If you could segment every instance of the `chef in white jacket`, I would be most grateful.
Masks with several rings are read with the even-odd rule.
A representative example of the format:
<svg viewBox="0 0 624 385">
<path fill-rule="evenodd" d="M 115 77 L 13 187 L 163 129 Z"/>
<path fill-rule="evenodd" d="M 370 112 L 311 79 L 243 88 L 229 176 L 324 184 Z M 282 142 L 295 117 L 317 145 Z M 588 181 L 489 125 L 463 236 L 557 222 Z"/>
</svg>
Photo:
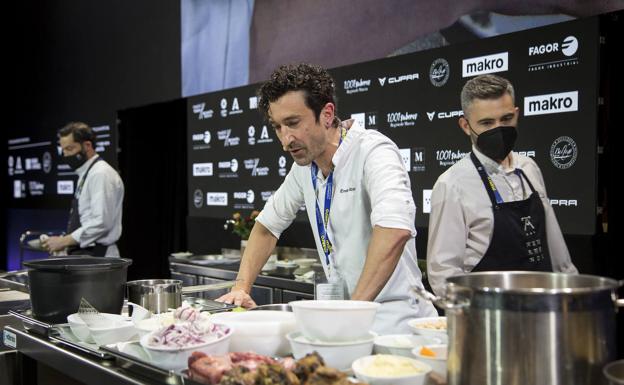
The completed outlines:
<svg viewBox="0 0 624 385">
<path fill-rule="evenodd" d="M 79 175 L 70 211 L 66 235 L 57 237 L 50 237 L 46 240 L 42 241 L 42 245 L 51 252 L 66 250 L 68 254 L 97 256 L 102 257 L 120 257 L 116 242 L 120 237 L 122 229 L 122 208 L 124 192 L 124 185 L 117 171 L 99 156 L 94 149 L 95 134 L 89 126 L 82 122 L 71 122 L 59 130 L 59 141 L 64 155 L 63 160 Z"/>
<path fill-rule="evenodd" d="M 351 299 L 381 302 L 373 329 L 381 334 L 410 333 L 407 320 L 417 317 L 437 316 L 437 312 L 430 302 L 421 300 L 410 290 L 411 286 L 422 287 L 421 273 L 417 265 L 415 242 L 415 209 L 408 176 L 397 147 L 392 141 L 377 131 L 364 129 L 352 120 L 342 122 L 336 117 L 335 88 L 334 81 L 324 69 L 311 64 L 280 66 L 259 91 L 260 107 L 274 129 L 284 149 L 291 154 L 295 162 L 283 183 L 268 201 L 256 221 L 243 256 L 236 286 L 218 300 L 248 307 L 256 305 L 249 294 L 252 284 L 271 253 L 282 232 L 291 224 L 300 208 L 305 205 L 318 250 L 329 285 L 329 293 Z"/>
</svg>

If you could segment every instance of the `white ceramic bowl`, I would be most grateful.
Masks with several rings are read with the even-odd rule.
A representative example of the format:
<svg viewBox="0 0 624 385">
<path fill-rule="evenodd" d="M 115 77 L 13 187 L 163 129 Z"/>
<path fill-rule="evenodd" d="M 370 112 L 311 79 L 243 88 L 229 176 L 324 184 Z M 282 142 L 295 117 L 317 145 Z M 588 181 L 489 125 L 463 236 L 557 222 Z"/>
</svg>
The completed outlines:
<svg viewBox="0 0 624 385">
<path fill-rule="evenodd" d="M 303 358 L 307 354 L 315 351 L 319 353 L 324 360 L 326 365 L 341 370 L 348 370 L 353 362 L 357 359 L 371 354 L 376 333 L 369 332 L 367 337 L 356 341 L 348 342 L 323 342 L 315 340 L 311 340 L 302 335 L 301 332 L 292 332 L 286 336 L 292 348 L 292 352 L 295 359 Z"/>
<path fill-rule="evenodd" d="M 447 321 L 446 317 L 425 317 L 423 318 L 418 318 L 408 321 L 408 326 L 417 334 L 430 337 L 435 337 L 441 339 L 444 344 L 448 343 L 447 327 Z"/>
<path fill-rule="evenodd" d="M 422 361 L 426 363 L 432 367 L 433 372 L 434 372 L 446 381 L 447 375 L 447 345 L 439 344 L 433 344 L 429 345 L 423 345 L 415 347 L 412 351 L 413 356 L 417 357 L 417 360 Z M 433 357 L 421 354 L 421 350 L 425 346 L 429 349 L 435 353 L 435 357 Z"/>
<path fill-rule="evenodd" d="M 223 355 L 228 353 L 230 340 L 233 333 L 233 329 L 226 325 L 216 325 L 226 333 L 219 338 L 203 344 L 195 345 L 186 348 L 168 347 L 153 347 L 147 344 L 152 333 L 147 334 L 140 338 L 140 343 L 146 352 L 152 364 L 159 367 L 169 370 L 181 370 L 187 368 L 188 364 L 188 359 L 194 351 L 198 351 L 210 355 Z"/>
<path fill-rule="evenodd" d="M 228 325 L 235 329 L 230 342 L 230 351 L 236 352 L 243 351 L 252 351 L 262 355 L 271 356 L 285 356 L 291 353 L 291 347 L 285 335 L 292 332 L 296 329 L 295 315 L 291 312 L 271 310 L 265 311 L 235 312 L 227 312 L 217 313 L 210 316 L 211 321 Z"/>
<path fill-rule="evenodd" d="M 430 366 L 424 363 L 414 359 L 401 356 L 391 355 L 374 355 L 360 358 L 351 364 L 353 371 L 358 380 L 369 383 L 371 385 L 424 385 L 428 374 L 432 370 Z M 413 373 L 405 374 L 400 374 L 402 369 L 410 368 Z M 375 366 L 375 372 L 371 372 Z"/>
<path fill-rule="evenodd" d="M 137 332 L 129 318 L 118 314 L 106 313 L 99 313 L 111 322 L 105 327 L 93 328 L 88 326 L 76 312 L 67 316 L 68 323 L 73 334 L 79 339 L 84 342 L 91 343 L 95 343 L 99 345 L 126 341 Z"/>
<path fill-rule="evenodd" d="M 290 302 L 297 321 L 297 325 L 303 335 L 310 339 L 331 342 L 341 342 L 354 341 L 368 337 L 373 324 L 377 310 L 381 304 L 375 302 L 346 300 L 303 300 Z"/>
<path fill-rule="evenodd" d="M 404 334 L 400 335 L 385 335 L 377 337 L 374 342 L 374 354 L 381 354 L 398 355 L 406 357 L 413 358 L 412 351 L 417 346 L 435 344 L 439 344 L 442 342 L 439 338 L 408 334 Z"/>
<path fill-rule="evenodd" d="M 144 335 L 159 329 L 162 327 L 172 325 L 170 324 L 176 323 L 172 312 L 163 313 L 154 315 L 152 317 L 135 322 L 135 325 L 138 331 L 140 336 Z"/>
</svg>

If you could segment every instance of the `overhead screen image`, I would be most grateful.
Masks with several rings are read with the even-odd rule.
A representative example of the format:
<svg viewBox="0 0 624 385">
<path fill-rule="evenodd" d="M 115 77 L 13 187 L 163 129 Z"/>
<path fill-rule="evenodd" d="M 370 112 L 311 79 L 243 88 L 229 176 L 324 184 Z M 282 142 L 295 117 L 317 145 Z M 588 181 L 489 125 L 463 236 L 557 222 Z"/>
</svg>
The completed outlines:
<svg viewBox="0 0 624 385">
<path fill-rule="evenodd" d="M 399 56 L 332 69 L 338 100 L 337 114 L 342 119 L 356 119 L 368 129 L 380 130 L 397 144 L 410 177 L 412 190 L 417 207 L 416 226 L 427 227 L 430 192 L 438 176 L 471 151 L 469 138 L 459 128 L 457 120 L 462 115 L 459 94 L 466 81 L 477 75 L 491 73 L 508 78 L 515 86 L 515 102 L 520 110 L 518 129 L 519 136 L 514 150 L 535 160 L 549 186 L 548 193 L 564 234 L 593 234 L 595 230 L 596 196 L 596 162 L 598 55 L 598 24 L 594 18 L 557 24 L 542 28 Z M 190 97 L 188 101 L 188 187 L 190 216 L 218 218 L 229 217 L 233 211 L 261 210 L 271 193 L 278 188 L 293 162 L 289 154 L 283 151 L 273 131 L 258 111 L 255 93 L 259 84 Z"/>
</svg>

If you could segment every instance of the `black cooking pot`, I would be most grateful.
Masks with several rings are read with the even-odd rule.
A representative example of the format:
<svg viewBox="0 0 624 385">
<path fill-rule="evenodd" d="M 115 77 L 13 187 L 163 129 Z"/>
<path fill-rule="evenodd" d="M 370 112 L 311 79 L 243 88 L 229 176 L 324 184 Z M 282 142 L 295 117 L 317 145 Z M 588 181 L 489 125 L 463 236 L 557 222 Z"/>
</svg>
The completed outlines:
<svg viewBox="0 0 624 385">
<path fill-rule="evenodd" d="M 49 323 L 65 323 L 67 316 L 78 311 L 81 298 L 84 298 L 100 312 L 120 314 L 123 304 L 128 266 L 133 262 L 128 259 L 79 256 L 73 256 L 65 258 L 52 258 L 29 261 L 23 264 L 28 268 L 29 285 L 33 316 L 37 319 Z"/>
</svg>

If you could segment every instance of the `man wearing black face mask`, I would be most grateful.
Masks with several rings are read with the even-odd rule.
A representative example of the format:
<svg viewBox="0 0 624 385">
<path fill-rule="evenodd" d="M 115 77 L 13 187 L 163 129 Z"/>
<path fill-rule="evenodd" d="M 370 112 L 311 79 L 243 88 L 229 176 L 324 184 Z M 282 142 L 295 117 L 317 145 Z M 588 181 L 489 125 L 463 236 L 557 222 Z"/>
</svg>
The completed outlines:
<svg viewBox="0 0 624 385">
<path fill-rule="evenodd" d="M 118 173 L 94 151 L 95 134 L 87 124 L 80 122 L 71 122 L 59 131 L 59 142 L 63 152 L 64 160 L 79 176 L 71 208 L 67 231 L 67 235 L 58 237 L 51 237 L 42 242 L 43 246 L 51 252 L 67 250 L 68 254 L 119 257 L 119 252 L 115 243 L 121 235 L 122 204 L 124 192 L 124 186 Z"/>
<path fill-rule="evenodd" d="M 542 175 L 536 163 L 531 158 L 512 152 L 517 136 L 518 107 L 514 105 L 514 91 L 510 81 L 495 75 L 482 75 L 468 81 L 462 90 L 461 99 L 464 116 L 459 119 L 459 125 L 473 143 L 472 153 L 451 167 L 439 177 L 432 191 L 427 258 L 427 267 L 430 283 L 434 292 L 440 294 L 444 292 L 445 279 L 451 276 L 470 272 L 515 270 L 578 273 L 571 259 L 556 218 L 548 200 Z"/>
</svg>

